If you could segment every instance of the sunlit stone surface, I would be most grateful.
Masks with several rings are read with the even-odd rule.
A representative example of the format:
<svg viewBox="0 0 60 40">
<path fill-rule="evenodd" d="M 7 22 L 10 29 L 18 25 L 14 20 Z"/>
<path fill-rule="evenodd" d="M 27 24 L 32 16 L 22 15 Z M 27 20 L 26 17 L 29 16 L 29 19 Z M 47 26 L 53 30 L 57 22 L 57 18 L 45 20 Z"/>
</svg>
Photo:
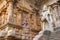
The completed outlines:
<svg viewBox="0 0 60 40">
<path fill-rule="evenodd" d="M 54 0 L 55 1 L 49 0 L 0 0 L 0 40 L 41 40 L 39 39 L 44 40 L 46 38 L 48 40 L 49 40 L 50 33 L 53 32 L 51 33 L 55 32 L 56 28 L 59 27 L 60 27 L 60 1 Z"/>
</svg>

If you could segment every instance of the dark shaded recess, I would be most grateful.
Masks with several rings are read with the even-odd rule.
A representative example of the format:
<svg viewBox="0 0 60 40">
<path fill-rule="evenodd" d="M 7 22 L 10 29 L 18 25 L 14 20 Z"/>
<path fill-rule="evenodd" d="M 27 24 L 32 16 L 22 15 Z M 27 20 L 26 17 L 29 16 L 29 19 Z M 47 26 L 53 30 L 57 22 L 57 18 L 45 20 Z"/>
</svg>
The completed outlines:
<svg viewBox="0 0 60 40">
<path fill-rule="evenodd" d="M 34 10 L 36 11 L 36 15 L 39 16 L 39 10 Z"/>
<path fill-rule="evenodd" d="M 32 7 L 34 6 L 30 5 L 31 8 L 34 8 Z"/>
<path fill-rule="evenodd" d="M 40 30 L 31 29 L 32 32 L 38 33 Z"/>
<path fill-rule="evenodd" d="M 36 7 L 40 5 L 39 4 L 41 0 L 35 0 L 35 5 Z"/>
<path fill-rule="evenodd" d="M 38 6 L 37 2 L 36 4 L 35 2 L 35 6 Z"/>
<path fill-rule="evenodd" d="M 14 36 L 8 36 L 7 40 L 23 40 L 21 38 L 17 38 Z"/>
<path fill-rule="evenodd" d="M 32 15 L 31 13 L 30 18 L 32 18 L 33 14 Z"/>
<path fill-rule="evenodd" d="M 60 0 L 57 1 L 57 2 L 60 7 Z"/>
<path fill-rule="evenodd" d="M 39 7 L 39 3 L 35 2 L 34 6 L 35 5 L 37 7 Z"/>
<path fill-rule="evenodd" d="M 50 36 L 51 35 L 51 31 L 47 30 L 45 30 L 43 34 L 47 36 Z"/>
<path fill-rule="evenodd" d="M 15 6 L 17 5 L 15 4 L 19 1 L 15 0 L 13 2 L 14 7 Z"/>
<path fill-rule="evenodd" d="M 35 0 L 36 2 L 40 2 L 40 0 Z"/>
<path fill-rule="evenodd" d="M 21 11 L 24 12 L 26 14 L 28 14 L 28 12 L 24 10 Z"/>
<path fill-rule="evenodd" d="M 26 26 L 30 24 L 26 23 Z"/>
<path fill-rule="evenodd" d="M 16 6 L 15 7 L 19 10 L 17 11 L 23 12 L 23 10 Z"/>
<path fill-rule="evenodd" d="M 34 13 L 36 13 L 37 16 L 39 16 L 39 10 L 37 9 L 33 9 Z"/>
</svg>

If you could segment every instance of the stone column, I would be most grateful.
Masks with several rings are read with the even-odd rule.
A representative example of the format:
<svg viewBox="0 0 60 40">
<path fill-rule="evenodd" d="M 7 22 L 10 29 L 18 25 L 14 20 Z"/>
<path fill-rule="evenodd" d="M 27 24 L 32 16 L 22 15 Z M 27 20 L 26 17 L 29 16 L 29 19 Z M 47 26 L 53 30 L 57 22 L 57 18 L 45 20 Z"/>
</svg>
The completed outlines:
<svg viewBox="0 0 60 40">
<path fill-rule="evenodd" d="M 7 10 L 8 16 L 8 22 L 12 22 L 12 18 L 13 10 L 13 0 L 10 0 L 9 3 Z"/>
</svg>

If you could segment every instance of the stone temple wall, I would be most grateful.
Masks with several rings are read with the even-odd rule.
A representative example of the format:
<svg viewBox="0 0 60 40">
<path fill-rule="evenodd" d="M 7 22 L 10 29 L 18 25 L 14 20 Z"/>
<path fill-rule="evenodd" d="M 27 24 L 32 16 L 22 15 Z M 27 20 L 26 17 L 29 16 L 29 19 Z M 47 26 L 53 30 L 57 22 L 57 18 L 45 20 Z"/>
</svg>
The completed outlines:
<svg viewBox="0 0 60 40">
<path fill-rule="evenodd" d="M 40 20 L 38 11 L 35 6 L 34 8 L 33 5 L 30 4 L 24 0 L 1 0 L 0 7 L 0 40 L 32 40 L 35 35 L 41 30 Z M 31 8 L 31 6 L 32 6 L 32 7 Z M 37 13 L 38 13 L 38 14 L 37 15 Z"/>
</svg>

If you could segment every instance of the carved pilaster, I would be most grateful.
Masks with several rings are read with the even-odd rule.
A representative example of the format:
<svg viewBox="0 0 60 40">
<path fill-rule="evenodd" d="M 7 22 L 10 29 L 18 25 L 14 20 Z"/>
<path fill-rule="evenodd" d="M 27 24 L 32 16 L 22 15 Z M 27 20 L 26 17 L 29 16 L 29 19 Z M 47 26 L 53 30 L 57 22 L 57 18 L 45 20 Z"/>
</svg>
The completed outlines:
<svg viewBox="0 0 60 40">
<path fill-rule="evenodd" d="M 13 10 L 13 2 L 14 1 L 10 0 L 8 4 L 10 5 L 7 7 L 8 18 L 8 22 L 12 22 L 12 18 Z"/>
</svg>

